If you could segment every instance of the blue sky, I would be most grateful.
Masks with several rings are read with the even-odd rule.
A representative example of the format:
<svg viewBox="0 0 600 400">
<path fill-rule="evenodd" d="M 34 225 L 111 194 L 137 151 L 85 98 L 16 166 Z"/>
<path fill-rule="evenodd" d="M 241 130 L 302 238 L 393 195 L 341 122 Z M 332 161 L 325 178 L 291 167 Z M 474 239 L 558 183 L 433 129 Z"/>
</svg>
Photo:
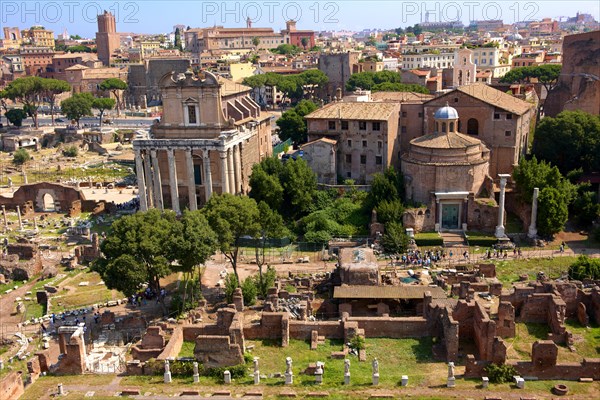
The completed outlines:
<svg viewBox="0 0 600 400">
<path fill-rule="evenodd" d="M 0 5 L 0 26 L 17 26 L 21 28 L 37 25 L 42 25 L 58 34 L 66 28 L 70 34 L 78 34 L 84 37 L 94 37 L 97 29 L 95 16 L 106 9 L 117 15 L 117 31 L 122 32 L 151 33 L 171 33 L 173 25 L 180 24 L 193 27 L 205 27 L 217 24 L 232 27 L 245 26 L 246 17 L 252 18 L 254 27 L 272 27 L 277 31 L 285 27 L 285 19 L 297 19 L 299 29 L 328 30 L 361 30 L 367 28 L 392 28 L 412 25 L 421 21 L 421 16 L 430 11 L 430 21 L 456 20 L 458 16 L 466 25 L 470 19 L 503 19 L 505 23 L 528 19 L 540 19 L 544 17 L 574 16 L 577 11 L 589 13 L 600 21 L 600 2 L 583 0 L 505 1 L 439 1 L 345 0 L 338 1 L 304 0 L 287 1 L 273 0 L 239 1 L 147 0 L 114 1 L 108 0 L 1 0 Z"/>
</svg>

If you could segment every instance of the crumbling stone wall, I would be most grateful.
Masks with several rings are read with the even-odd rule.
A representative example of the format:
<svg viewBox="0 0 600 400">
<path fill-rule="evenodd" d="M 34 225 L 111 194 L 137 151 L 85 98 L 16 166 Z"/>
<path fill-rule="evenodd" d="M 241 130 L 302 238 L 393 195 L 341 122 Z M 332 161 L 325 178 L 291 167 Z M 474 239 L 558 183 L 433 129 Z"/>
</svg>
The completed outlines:
<svg viewBox="0 0 600 400">
<path fill-rule="evenodd" d="M 146 361 L 152 358 L 157 358 L 162 353 L 165 346 L 165 334 L 159 326 L 152 326 L 147 328 L 145 333 L 139 346 L 137 345 L 132 346 L 131 351 L 132 357 L 137 360 Z"/>
<path fill-rule="evenodd" d="M 232 344 L 229 336 L 200 335 L 196 338 L 194 354 L 196 359 L 201 362 L 208 368 L 230 366 L 237 365 L 243 363 L 243 353 L 239 344 Z"/>
<path fill-rule="evenodd" d="M 0 398 L 4 400 L 18 400 L 24 393 L 24 385 L 21 371 L 14 371 L 7 374 L 4 378 L 0 380 Z"/>
<path fill-rule="evenodd" d="M 61 333 L 62 326 L 59 330 L 59 344 L 61 347 L 61 351 L 64 355 L 60 360 L 57 366 L 55 373 L 60 374 L 79 375 L 84 373 L 86 369 L 86 353 L 83 328 L 78 328 L 73 332 L 67 330 L 62 332 Z M 69 336 L 68 340 L 65 338 Z"/>
<path fill-rule="evenodd" d="M 434 354 L 444 358 L 449 362 L 457 361 L 458 356 L 459 338 L 459 322 L 453 318 L 450 306 L 439 304 L 427 304 L 428 308 L 426 314 L 430 335 L 436 337 L 440 340 L 434 347 Z M 428 297 L 426 293 L 426 304 Z"/>
<path fill-rule="evenodd" d="M 179 353 L 183 344 L 184 339 L 183 335 L 183 331 L 181 327 L 175 327 L 171 336 L 167 344 L 163 350 L 157 358 L 157 360 L 163 360 L 175 358 Z"/>
</svg>

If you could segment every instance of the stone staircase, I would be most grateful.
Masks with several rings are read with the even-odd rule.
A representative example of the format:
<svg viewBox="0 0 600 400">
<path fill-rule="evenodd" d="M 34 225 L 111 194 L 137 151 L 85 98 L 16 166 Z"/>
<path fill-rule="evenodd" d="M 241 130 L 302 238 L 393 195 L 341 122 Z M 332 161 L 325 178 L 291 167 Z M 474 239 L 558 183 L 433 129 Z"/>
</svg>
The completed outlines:
<svg viewBox="0 0 600 400">
<path fill-rule="evenodd" d="M 467 243 L 463 234 L 462 233 L 444 232 L 440 234 L 442 238 L 444 244 L 444 248 L 456 248 L 454 249 L 463 248 L 468 248 Z"/>
</svg>

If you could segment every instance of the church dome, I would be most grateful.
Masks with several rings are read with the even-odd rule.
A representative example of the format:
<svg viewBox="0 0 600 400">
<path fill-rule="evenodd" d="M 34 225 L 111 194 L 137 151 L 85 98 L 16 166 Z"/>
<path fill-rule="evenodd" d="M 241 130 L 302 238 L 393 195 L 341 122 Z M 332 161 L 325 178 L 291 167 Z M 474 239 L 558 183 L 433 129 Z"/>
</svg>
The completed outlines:
<svg viewBox="0 0 600 400">
<path fill-rule="evenodd" d="M 455 108 L 451 107 L 447 104 L 443 107 L 439 109 L 435 112 L 434 117 L 437 120 L 452 120 L 457 119 L 459 118 L 457 110 Z"/>
</svg>

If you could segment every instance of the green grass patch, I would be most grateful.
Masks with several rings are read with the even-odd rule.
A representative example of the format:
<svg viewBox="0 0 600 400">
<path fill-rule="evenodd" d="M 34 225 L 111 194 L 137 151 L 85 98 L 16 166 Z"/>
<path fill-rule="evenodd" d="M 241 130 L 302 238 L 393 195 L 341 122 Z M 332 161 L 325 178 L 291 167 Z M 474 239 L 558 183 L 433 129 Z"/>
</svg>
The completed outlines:
<svg viewBox="0 0 600 400">
<path fill-rule="evenodd" d="M 569 266 L 576 260 L 576 257 L 566 257 L 554 257 L 512 260 L 489 260 L 496 265 L 497 277 L 505 286 L 509 286 L 513 282 L 518 281 L 520 275 L 527 274 L 530 279 L 535 279 L 538 272 L 543 271 L 546 275 L 552 279 L 558 278 L 567 271 Z"/>
<path fill-rule="evenodd" d="M 178 355 L 178 357 L 184 357 L 189 358 L 189 357 L 193 358 L 194 354 L 195 342 L 191 341 L 184 341 L 182 345 L 181 349 Z"/>
<path fill-rule="evenodd" d="M 569 318 L 566 323 L 567 330 L 573 334 L 575 343 L 574 346 L 578 355 L 584 358 L 600 358 L 600 325 L 593 323 L 588 327 L 583 326 L 577 321 Z"/>
<path fill-rule="evenodd" d="M 497 243 L 497 238 L 494 236 L 486 233 L 473 231 L 467 231 L 466 234 L 469 246 L 478 246 L 488 248 L 492 246 Z"/>
</svg>

